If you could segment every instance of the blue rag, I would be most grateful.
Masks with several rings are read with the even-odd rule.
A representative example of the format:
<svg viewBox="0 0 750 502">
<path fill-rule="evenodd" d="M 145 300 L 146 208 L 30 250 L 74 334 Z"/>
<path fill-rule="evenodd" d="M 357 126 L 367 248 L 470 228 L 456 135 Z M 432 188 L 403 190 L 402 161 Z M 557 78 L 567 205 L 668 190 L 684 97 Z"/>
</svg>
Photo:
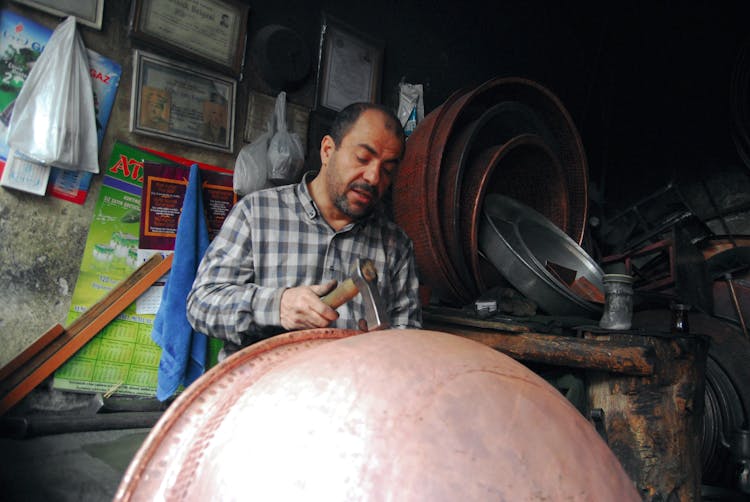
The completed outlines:
<svg viewBox="0 0 750 502">
<path fill-rule="evenodd" d="M 162 348 L 162 352 L 159 366 L 156 397 L 161 401 L 166 400 L 176 392 L 180 385 L 188 386 L 205 372 L 207 345 L 207 336 L 194 331 L 187 319 L 186 310 L 186 300 L 193 283 L 198 266 L 209 244 L 208 232 L 203 207 L 200 174 L 198 164 L 192 164 L 181 214 L 179 219 L 175 243 L 173 262 L 162 296 L 161 302 L 155 318 L 151 335 L 154 342 Z"/>
</svg>

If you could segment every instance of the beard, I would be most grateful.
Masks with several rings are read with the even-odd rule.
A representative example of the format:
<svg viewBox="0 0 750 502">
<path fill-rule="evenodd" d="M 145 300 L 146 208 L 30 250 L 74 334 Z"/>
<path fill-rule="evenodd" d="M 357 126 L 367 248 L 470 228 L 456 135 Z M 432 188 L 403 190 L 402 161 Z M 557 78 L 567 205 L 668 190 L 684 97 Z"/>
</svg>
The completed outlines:
<svg viewBox="0 0 750 502">
<path fill-rule="evenodd" d="M 366 217 L 372 212 L 377 202 L 378 196 L 378 188 L 363 181 L 356 181 L 348 184 L 341 190 L 334 159 L 332 159 L 327 174 L 327 183 L 331 198 L 335 207 L 348 217 L 354 220 L 358 220 Z M 352 190 L 356 190 L 361 192 L 365 192 L 371 195 L 372 201 L 366 205 L 350 204 L 347 194 Z"/>
<path fill-rule="evenodd" d="M 377 188 L 369 184 L 362 182 L 354 182 L 347 186 L 344 192 L 336 194 L 334 198 L 334 205 L 345 215 L 355 220 L 364 218 L 372 212 L 375 206 L 377 199 Z M 348 191 L 355 190 L 361 191 L 369 193 L 372 197 L 372 202 L 364 206 L 354 205 L 350 204 L 347 195 Z"/>
</svg>

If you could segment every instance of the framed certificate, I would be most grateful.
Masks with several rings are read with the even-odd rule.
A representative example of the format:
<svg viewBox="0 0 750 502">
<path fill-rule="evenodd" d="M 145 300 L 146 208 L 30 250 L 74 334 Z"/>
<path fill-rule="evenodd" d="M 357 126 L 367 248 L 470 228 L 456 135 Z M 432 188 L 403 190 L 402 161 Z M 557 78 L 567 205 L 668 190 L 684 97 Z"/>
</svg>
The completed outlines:
<svg viewBox="0 0 750 502">
<path fill-rule="evenodd" d="M 100 31 L 102 26 L 103 8 L 104 0 L 13 0 L 17 3 L 23 4 L 54 15 L 66 17 L 73 15 L 79 23 L 96 29 Z"/>
<path fill-rule="evenodd" d="M 244 63 L 249 6 L 236 0 L 133 0 L 130 33 L 132 37 L 157 47 L 162 48 L 215 70 L 239 76 Z"/>
<path fill-rule="evenodd" d="M 162 57 L 136 50 L 134 56 L 130 131 L 226 152 L 233 152 L 234 122 L 237 81 L 229 77 L 206 70 L 201 71 Z"/>
<path fill-rule="evenodd" d="M 379 102 L 380 90 L 383 59 L 383 43 L 358 32 L 329 15 L 324 15 L 321 35 L 316 107 L 322 107 L 337 111 L 354 102 Z"/>
</svg>

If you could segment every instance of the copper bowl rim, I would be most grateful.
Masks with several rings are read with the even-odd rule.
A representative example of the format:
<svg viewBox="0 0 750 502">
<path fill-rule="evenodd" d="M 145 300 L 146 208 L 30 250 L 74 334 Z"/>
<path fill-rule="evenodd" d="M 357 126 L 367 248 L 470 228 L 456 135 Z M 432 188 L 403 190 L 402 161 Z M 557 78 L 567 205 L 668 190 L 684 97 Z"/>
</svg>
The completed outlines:
<svg viewBox="0 0 750 502">
<path fill-rule="evenodd" d="M 132 460 L 121 481 L 114 499 L 118 501 L 132 500 L 138 487 L 138 483 L 158 453 L 163 441 L 175 427 L 182 416 L 190 412 L 191 408 L 202 398 L 207 391 L 228 374 L 252 360 L 277 349 L 311 341 L 332 341 L 361 334 L 362 331 L 346 329 L 322 328 L 289 332 L 266 339 L 238 351 L 219 363 L 185 389 L 169 407 L 152 429 Z M 267 366 L 265 371 L 260 371 L 254 374 L 254 380 L 258 379 L 274 366 Z"/>
<path fill-rule="evenodd" d="M 486 291 L 487 287 L 484 282 L 479 261 L 479 250 L 478 237 L 485 196 L 487 192 L 487 186 L 490 180 L 500 166 L 504 158 L 518 148 L 533 147 L 544 154 L 554 164 L 559 166 L 559 161 L 553 152 L 540 136 L 533 134 L 522 134 L 512 138 L 502 145 L 487 148 L 474 159 L 475 163 L 471 171 L 481 173 L 481 181 L 478 190 L 471 200 L 470 207 L 466 207 L 466 201 L 462 201 L 462 221 L 470 220 L 473 224 L 463 225 L 462 242 L 465 247 L 464 251 L 468 258 L 469 267 L 481 291 Z M 483 161 L 487 161 L 485 165 L 481 165 Z M 478 171 L 474 171 L 474 167 L 478 167 Z"/>
</svg>

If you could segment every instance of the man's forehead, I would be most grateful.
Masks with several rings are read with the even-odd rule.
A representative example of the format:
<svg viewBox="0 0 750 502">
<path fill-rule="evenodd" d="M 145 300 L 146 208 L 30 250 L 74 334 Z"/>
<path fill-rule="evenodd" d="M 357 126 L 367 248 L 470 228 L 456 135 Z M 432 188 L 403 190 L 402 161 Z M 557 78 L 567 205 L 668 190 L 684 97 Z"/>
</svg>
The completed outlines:
<svg viewBox="0 0 750 502">
<path fill-rule="evenodd" d="M 393 119 L 381 111 L 376 109 L 371 109 L 363 112 L 354 123 L 346 135 L 344 135 L 344 140 L 348 138 L 355 144 L 363 143 L 362 138 L 366 138 L 384 132 L 388 134 L 403 146 L 403 142 L 396 130 L 395 126 L 392 122 Z"/>
</svg>

